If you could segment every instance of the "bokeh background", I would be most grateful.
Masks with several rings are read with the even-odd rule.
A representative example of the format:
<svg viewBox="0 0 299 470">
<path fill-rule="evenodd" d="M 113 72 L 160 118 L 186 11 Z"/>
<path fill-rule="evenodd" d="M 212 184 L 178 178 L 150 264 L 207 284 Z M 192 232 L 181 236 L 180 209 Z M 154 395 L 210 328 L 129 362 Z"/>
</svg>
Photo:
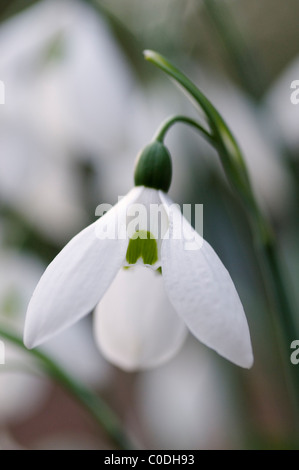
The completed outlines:
<svg viewBox="0 0 299 470">
<path fill-rule="evenodd" d="M 69 239 L 95 219 L 95 207 L 102 202 L 114 203 L 131 188 L 135 155 L 148 142 L 163 119 L 175 113 L 195 116 L 193 108 L 165 76 L 143 60 L 142 51 L 147 48 L 154 49 L 169 57 L 193 79 L 222 113 L 241 145 L 257 195 L 277 234 L 292 302 L 299 304 L 297 282 L 299 275 L 298 214 L 299 140 L 299 105 L 291 104 L 291 82 L 299 79 L 299 3 L 295 0 L 154 0 L 46 0 L 36 1 L 0 0 L 0 78 L 6 85 L 6 103 L 0 106 L 0 323 L 21 333 L 28 301 L 43 270 Z M 255 364 L 252 370 L 244 371 L 228 363 L 190 337 L 179 354 L 163 367 L 138 373 L 126 373 L 108 364 L 94 345 L 91 315 L 47 344 L 43 349 L 77 378 L 107 401 L 139 447 L 154 449 L 265 449 L 299 448 L 295 432 L 296 421 L 290 401 L 270 310 L 266 299 L 250 232 L 243 209 L 228 188 L 214 151 L 191 130 L 178 126 L 167 136 L 167 144 L 173 156 L 174 176 L 170 194 L 178 203 L 204 203 L 204 236 L 213 246 L 229 270 L 245 307 L 253 341 Z M 6 341 L 6 366 L 0 366 L 0 449 L 110 449 L 114 446 L 105 433 L 70 395 L 42 372 L 30 355 Z"/>
</svg>

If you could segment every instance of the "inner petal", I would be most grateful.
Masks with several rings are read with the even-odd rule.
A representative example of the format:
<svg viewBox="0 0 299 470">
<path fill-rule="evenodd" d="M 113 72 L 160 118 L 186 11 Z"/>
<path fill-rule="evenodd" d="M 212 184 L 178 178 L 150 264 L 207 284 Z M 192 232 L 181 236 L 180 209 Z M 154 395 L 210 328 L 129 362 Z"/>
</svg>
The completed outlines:
<svg viewBox="0 0 299 470">
<path fill-rule="evenodd" d="M 158 262 L 158 249 L 157 242 L 154 236 L 148 231 L 141 230 L 136 232 L 129 241 L 129 243 L 126 255 L 126 260 L 129 265 L 133 265 L 137 263 L 137 261 L 142 259 L 144 264 L 152 266 Z"/>
<path fill-rule="evenodd" d="M 126 370 L 134 370 L 157 366 L 173 356 L 181 346 L 186 336 L 187 331 L 183 321 L 179 318 L 168 300 L 164 287 L 163 277 L 153 270 L 140 266 L 135 266 L 128 269 L 121 269 L 98 306 L 95 313 L 95 321 L 94 328 L 96 341 L 105 357 L 113 363 Z"/>
</svg>

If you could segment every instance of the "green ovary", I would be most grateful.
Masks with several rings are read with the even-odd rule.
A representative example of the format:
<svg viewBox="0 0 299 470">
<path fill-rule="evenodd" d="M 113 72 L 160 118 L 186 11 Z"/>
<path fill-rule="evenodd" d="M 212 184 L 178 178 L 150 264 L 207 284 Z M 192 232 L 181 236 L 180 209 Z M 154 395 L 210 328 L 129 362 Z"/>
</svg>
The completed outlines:
<svg viewBox="0 0 299 470">
<path fill-rule="evenodd" d="M 149 231 L 145 231 L 141 230 L 136 232 L 130 239 L 126 255 L 126 259 L 129 265 L 137 264 L 136 263 L 139 258 L 142 258 L 144 264 L 149 265 L 154 265 L 158 260 L 158 251 L 157 242 L 153 235 Z"/>
</svg>

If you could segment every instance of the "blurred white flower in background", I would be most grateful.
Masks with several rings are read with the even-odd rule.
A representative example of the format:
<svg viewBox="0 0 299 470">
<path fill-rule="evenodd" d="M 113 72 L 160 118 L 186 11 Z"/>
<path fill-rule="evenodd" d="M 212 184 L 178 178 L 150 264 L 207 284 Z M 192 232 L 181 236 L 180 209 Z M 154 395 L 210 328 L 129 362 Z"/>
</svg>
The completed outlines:
<svg viewBox="0 0 299 470">
<path fill-rule="evenodd" d="M 99 193 L 98 188 L 108 201 L 126 193 L 132 182 L 134 160 L 141 147 L 149 141 L 162 120 L 168 115 L 177 111 L 175 96 L 177 92 L 168 85 L 154 90 L 143 88 L 138 84 L 104 20 L 91 8 L 81 2 L 65 0 L 45 0 L 5 23 L 0 30 L 0 39 L 3 51 L 0 60 L 1 77 L 6 85 L 6 105 L 1 108 L 0 123 L 0 140 L 2 148 L 0 163 L 0 197 L 9 205 L 13 206 L 50 239 L 63 242 L 86 222 L 79 189 L 80 185 L 74 166 L 80 159 L 92 164 L 96 174 L 95 199 Z M 178 158 L 174 177 L 175 197 L 180 192 L 188 177 L 186 171 L 181 171 L 184 159 Z M 176 150 L 180 148 L 179 139 L 172 136 L 169 141 Z"/>
<path fill-rule="evenodd" d="M 134 81 L 107 26 L 93 10 L 79 2 L 66 0 L 60 1 L 46 0 L 1 25 L 0 36 L 2 51 L 0 62 L 0 75 L 6 86 L 6 105 L 1 107 L 0 124 L 1 159 L 0 164 L 0 197 L 7 203 L 16 208 L 49 237 L 62 241 L 84 222 L 84 213 L 80 204 L 80 194 L 76 186 L 77 181 L 71 166 L 70 157 L 92 156 L 96 165 L 103 156 L 108 163 L 119 153 L 123 152 L 126 128 L 124 124 L 128 93 L 134 88 Z"/>
<path fill-rule="evenodd" d="M 5 365 L 0 365 L 0 421 L 2 426 L 6 424 L 23 421 L 43 406 L 47 397 L 48 386 L 46 380 L 38 376 L 35 364 L 27 353 L 14 346 L 5 340 Z M 22 332 L 25 309 L 35 284 L 43 268 L 39 262 L 32 258 L 21 255 L 16 252 L 0 252 L 0 324 L 12 327 L 14 331 Z"/>
<path fill-rule="evenodd" d="M 6 364 L 0 366 L 0 427 L 11 424 L 23 422 L 29 417 L 40 410 L 44 406 L 48 396 L 48 383 L 43 377 L 39 376 L 38 371 L 34 363 L 26 353 L 5 342 L 6 360 Z"/>
<path fill-rule="evenodd" d="M 162 367 L 140 374 L 136 387 L 136 406 L 142 423 L 146 429 L 149 448 L 160 449 L 193 449 L 225 447 L 227 443 L 231 443 L 236 426 L 232 403 L 233 398 L 229 394 L 229 386 L 213 357 L 206 349 L 190 339 L 181 351 L 173 360 Z"/>
<path fill-rule="evenodd" d="M 60 334 L 51 340 L 42 348 L 51 358 L 56 359 L 59 364 L 67 371 L 82 382 L 91 387 L 101 388 L 109 382 L 111 371 L 110 365 L 106 362 L 96 346 L 93 339 L 91 323 L 87 320 L 83 320 L 69 329 Z"/>
<path fill-rule="evenodd" d="M 134 82 L 116 43 L 107 26 L 93 10 L 81 2 L 66 0 L 45 0 L 2 25 L 0 34 L 3 50 L 1 57 L 1 73 L 7 89 L 7 105 L 5 109 L 6 116 L 28 122 L 39 135 L 76 151 L 82 150 L 94 152 L 111 150 L 111 145 L 121 143 L 121 139 L 127 94 L 134 86 Z M 118 135 L 115 140 L 116 131 Z"/>
<path fill-rule="evenodd" d="M 65 162 L 58 158 L 53 145 L 48 145 L 28 128 L 20 123 L 11 125 L 5 121 L 0 126 L 1 155 L 0 160 L 0 197 L 8 206 L 12 207 L 50 240 L 61 241 L 67 239 L 68 235 L 80 227 L 85 218 L 78 193 L 75 186 L 76 180 L 72 175 L 68 166 Z"/>
</svg>

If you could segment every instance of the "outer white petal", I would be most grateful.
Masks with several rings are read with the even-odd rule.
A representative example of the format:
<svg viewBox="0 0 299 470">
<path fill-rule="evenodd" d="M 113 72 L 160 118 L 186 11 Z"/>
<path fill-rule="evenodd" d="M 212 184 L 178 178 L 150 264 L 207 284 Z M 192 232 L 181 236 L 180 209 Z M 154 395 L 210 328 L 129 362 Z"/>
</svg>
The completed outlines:
<svg viewBox="0 0 299 470">
<path fill-rule="evenodd" d="M 161 191 L 160 196 L 168 211 L 169 217 L 169 238 L 164 240 L 162 244 L 162 269 L 166 290 L 170 300 L 178 313 L 185 321 L 191 332 L 203 343 L 216 351 L 221 355 L 241 367 L 250 368 L 253 363 L 252 350 L 248 325 L 242 305 L 230 275 L 210 245 L 199 236 L 182 215 L 179 209 Z M 193 240 L 192 245 L 197 245 L 198 249 L 189 250 L 185 248 L 190 246 L 191 238 Z"/>
<path fill-rule="evenodd" d="M 178 317 L 166 295 L 162 276 L 148 267 L 136 266 L 127 270 L 121 269 L 114 281 L 98 306 L 95 313 L 95 334 L 96 340 L 105 357 L 114 364 L 126 370 L 132 370 L 153 367 L 164 363 L 176 353 L 185 339 L 187 332 L 184 322 Z"/>
<path fill-rule="evenodd" d="M 90 312 L 102 297 L 117 273 L 125 258 L 128 241 L 125 237 L 121 239 L 115 238 L 98 239 L 99 234 L 107 228 L 113 236 L 116 226 L 125 226 L 126 220 L 126 212 L 128 205 L 135 201 L 144 188 L 140 187 L 132 190 L 115 206 L 96 222 L 85 229 L 72 239 L 58 255 L 48 267 L 36 288 L 29 305 L 25 325 L 24 341 L 27 347 L 31 348 L 38 345 L 77 321 Z"/>
</svg>

